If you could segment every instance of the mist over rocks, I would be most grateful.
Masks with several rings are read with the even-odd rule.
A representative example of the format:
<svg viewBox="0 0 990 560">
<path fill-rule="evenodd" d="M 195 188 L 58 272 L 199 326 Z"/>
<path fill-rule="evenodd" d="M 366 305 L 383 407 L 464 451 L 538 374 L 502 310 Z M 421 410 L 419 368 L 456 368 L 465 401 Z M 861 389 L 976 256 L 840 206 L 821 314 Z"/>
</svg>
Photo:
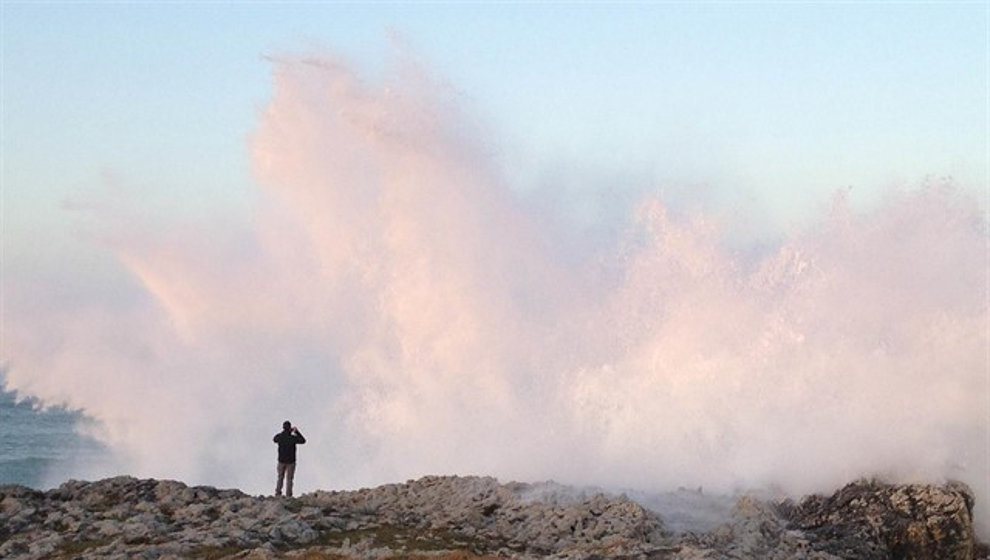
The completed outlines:
<svg viewBox="0 0 990 560">
<path fill-rule="evenodd" d="M 302 558 L 349 558 L 372 559 L 449 554 L 524 559 L 531 558 L 681 560 L 748 558 L 825 560 L 848 559 L 970 560 L 987 557 L 987 549 L 976 542 L 972 523 L 973 493 L 962 484 L 930 485 L 895 485 L 864 481 L 848 485 L 831 496 L 809 496 L 800 501 L 775 502 L 748 495 L 738 497 L 729 516 L 720 525 L 695 531 L 671 530 L 664 521 L 665 512 L 648 509 L 628 497 L 552 484 L 502 483 L 491 477 L 428 476 L 417 480 L 352 491 L 318 491 L 292 499 L 248 495 L 238 490 L 186 485 L 176 481 L 119 477 L 92 482 L 70 481 L 46 492 L 15 485 L 0 486 L 0 557 L 8 559 L 240 558 L 249 559 Z"/>
</svg>

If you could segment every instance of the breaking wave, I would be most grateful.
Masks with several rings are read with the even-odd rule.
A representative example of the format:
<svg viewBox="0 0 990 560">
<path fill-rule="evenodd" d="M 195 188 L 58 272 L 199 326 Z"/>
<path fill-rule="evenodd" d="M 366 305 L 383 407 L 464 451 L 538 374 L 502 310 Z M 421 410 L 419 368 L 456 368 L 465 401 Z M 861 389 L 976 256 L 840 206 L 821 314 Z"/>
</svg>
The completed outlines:
<svg viewBox="0 0 990 560">
<path fill-rule="evenodd" d="M 270 439 L 286 417 L 301 427 L 310 442 L 300 452 L 299 487 L 351 487 L 444 472 L 658 490 L 687 486 L 723 491 L 772 485 L 790 492 L 821 491 L 864 475 L 901 479 L 961 478 L 973 487 L 984 509 L 989 498 L 986 220 L 978 200 L 950 181 L 928 181 L 916 188 L 893 191 L 875 208 L 854 211 L 841 192 L 813 223 L 795 229 L 772 246 L 742 248 L 727 217 L 643 195 L 603 243 L 587 243 L 546 205 L 535 205 L 505 182 L 492 148 L 449 90 L 415 62 L 401 57 L 383 84 L 369 84 L 331 55 L 275 59 L 273 96 L 251 141 L 258 198 L 251 217 L 235 222 L 171 218 L 154 226 L 130 206 L 105 197 L 88 205 L 99 238 L 127 274 L 118 298 L 55 299 L 59 284 L 39 285 L 8 277 L 7 385 L 26 394 L 80 408 L 98 422 L 88 430 L 115 451 L 109 470 L 270 492 L 274 456 Z"/>
</svg>

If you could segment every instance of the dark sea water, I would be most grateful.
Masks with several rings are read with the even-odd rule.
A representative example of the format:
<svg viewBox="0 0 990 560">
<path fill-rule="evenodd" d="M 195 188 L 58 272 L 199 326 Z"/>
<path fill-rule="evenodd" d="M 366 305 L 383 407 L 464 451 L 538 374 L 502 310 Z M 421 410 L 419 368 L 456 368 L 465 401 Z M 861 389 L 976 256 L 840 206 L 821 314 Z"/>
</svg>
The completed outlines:
<svg viewBox="0 0 990 560">
<path fill-rule="evenodd" d="M 36 488 L 45 488 L 56 485 L 75 474 L 80 465 L 97 459 L 106 450 L 97 442 L 76 432 L 76 424 L 85 420 L 81 413 L 60 408 L 41 408 L 37 402 L 29 400 L 18 401 L 16 394 L 3 390 L 3 378 L 0 376 L 0 484 L 19 484 Z"/>
</svg>

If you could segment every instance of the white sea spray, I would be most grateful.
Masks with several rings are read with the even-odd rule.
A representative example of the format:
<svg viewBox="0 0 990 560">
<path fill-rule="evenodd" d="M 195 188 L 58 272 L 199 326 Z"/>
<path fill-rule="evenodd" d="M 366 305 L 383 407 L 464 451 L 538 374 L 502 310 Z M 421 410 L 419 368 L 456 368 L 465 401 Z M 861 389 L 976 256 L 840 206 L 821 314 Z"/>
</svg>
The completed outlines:
<svg viewBox="0 0 990 560">
<path fill-rule="evenodd" d="M 818 220 L 793 230 L 773 246 L 741 251 L 725 215 L 669 205 L 661 196 L 645 196 L 632 206 L 614 241 L 586 245 L 543 206 L 538 211 L 506 184 L 489 147 L 449 91 L 417 63 L 401 56 L 386 84 L 366 84 L 348 66 L 327 55 L 274 59 L 275 91 L 251 143 L 259 192 L 254 215 L 241 221 L 149 221 L 140 204 L 98 196 L 86 203 L 99 237 L 127 275 L 119 288 L 129 296 L 109 305 L 100 297 L 58 300 L 60 277 L 48 285 L 8 278 L 6 348 L 9 385 L 28 394 L 80 408 L 99 423 L 94 433 L 117 453 L 114 471 L 270 492 L 274 458 L 271 436 L 287 417 L 301 427 L 310 441 L 301 450 L 297 483 L 305 487 L 349 487 L 446 472 L 656 490 L 701 486 L 716 493 L 769 485 L 797 493 L 827 490 L 857 477 L 877 475 L 900 480 L 962 479 L 976 490 L 981 528 L 987 532 L 988 475 L 987 236 L 984 209 L 965 189 L 943 179 L 892 192 L 875 209 L 852 210 L 840 194 Z"/>
</svg>

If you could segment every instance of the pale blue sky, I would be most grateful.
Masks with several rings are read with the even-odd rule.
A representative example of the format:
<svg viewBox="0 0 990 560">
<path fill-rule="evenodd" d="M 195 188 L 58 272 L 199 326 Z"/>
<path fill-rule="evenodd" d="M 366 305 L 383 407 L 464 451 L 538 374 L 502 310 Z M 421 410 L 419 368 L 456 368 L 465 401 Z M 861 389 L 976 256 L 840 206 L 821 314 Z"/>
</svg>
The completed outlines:
<svg viewBox="0 0 990 560">
<path fill-rule="evenodd" d="M 527 189 L 537 183 L 565 188 L 602 187 L 602 182 L 675 192 L 704 204 L 749 204 L 779 228 L 804 217 L 838 188 L 852 187 L 853 199 L 865 205 L 890 184 L 915 184 L 927 175 L 954 176 L 965 188 L 986 189 L 988 161 L 987 70 L 988 10 L 986 3 L 633 3 L 624 5 L 551 3 L 372 3 L 275 2 L 227 3 L 52 3 L 4 1 L 2 6 L 4 244 L 8 257 L 38 250 L 38 241 L 71 236 L 72 222 L 62 203 L 98 187 L 110 173 L 168 212 L 243 208 L 252 187 L 246 142 L 270 93 L 270 55 L 324 48 L 340 53 L 374 80 L 389 50 L 389 29 L 399 32 L 425 62 L 456 89 L 487 130 L 514 188 Z"/>
</svg>

